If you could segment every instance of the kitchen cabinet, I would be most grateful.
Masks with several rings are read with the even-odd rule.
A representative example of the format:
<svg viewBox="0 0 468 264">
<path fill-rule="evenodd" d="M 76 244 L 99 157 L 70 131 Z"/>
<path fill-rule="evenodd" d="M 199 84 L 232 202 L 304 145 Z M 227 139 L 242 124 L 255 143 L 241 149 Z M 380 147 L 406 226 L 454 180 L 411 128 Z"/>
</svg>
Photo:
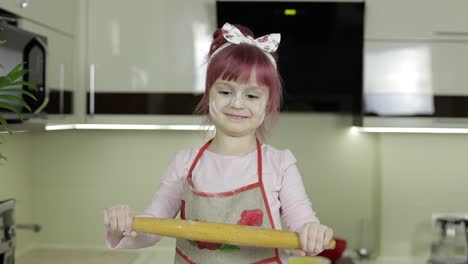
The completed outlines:
<svg viewBox="0 0 468 264">
<path fill-rule="evenodd" d="M 174 0 L 157 1 L 149 0 L 126 1 L 104 0 L 95 1 L 89 0 L 87 4 L 87 70 L 88 74 L 87 101 L 87 123 L 104 122 L 113 122 L 120 118 L 121 122 L 147 122 L 144 115 L 190 115 L 204 90 L 204 60 L 209 48 L 212 33 L 216 27 L 215 0 L 196 0 L 192 1 Z"/>
<path fill-rule="evenodd" d="M 0 7 L 21 17 L 28 21 L 36 23 L 60 32 L 60 33 L 72 36 L 75 31 L 75 19 L 77 0 L 0 0 Z"/>
<path fill-rule="evenodd" d="M 46 80 L 47 86 L 49 93 L 49 101 L 45 110 L 48 114 L 48 118 L 49 122 L 61 121 L 66 122 L 74 121 L 74 117 L 76 113 L 74 106 L 74 101 L 76 98 L 77 88 L 74 82 L 75 52 L 75 39 L 67 35 L 62 34 L 49 28 L 22 19 L 20 27 L 24 29 L 47 37 L 47 57 Z"/>
<path fill-rule="evenodd" d="M 465 14 L 468 9 L 468 1 L 464 0 L 413 0 L 409 1 L 405 0 L 370 0 L 366 2 L 366 13 L 365 38 L 374 40 L 391 39 L 395 40 L 399 39 L 414 40 L 443 39 L 457 39 L 461 38 L 468 39 L 468 16 Z"/>
<path fill-rule="evenodd" d="M 467 127 L 468 115 L 468 77 L 465 72 L 468 65 L 468 17 L 465 12 L 468 8 L 468 0 L 449 0 L 445 1 L 433 0 L 368 0 L 366 6 L 364 80 L 364 113 L 355 124 L 366 127 L 404 127 L 437 128 L 458 128 Z"/>
<path fill-rule="evenodd" d="M 432 78 L 434 94 L 439 95 L 464 96 L 468 96 L 468 76 L 467 72 L 468 66 L 468 40 L 466 41 L 440 42 L 431 43 L 432 53 L 432 68 L 433 76 Z"/>
<path fill-rule="evenodd" d="M 366 113 L 376 114 L 380 116 L 419 116 L 443 118 L 468 118 L 468 76 L 466 72 L 468 65 L 468 41 L 435 41 L 431 42 L 417 41 L 366 41 L 365 54 L 364 95 L 365 109 Z"/>
</svg>

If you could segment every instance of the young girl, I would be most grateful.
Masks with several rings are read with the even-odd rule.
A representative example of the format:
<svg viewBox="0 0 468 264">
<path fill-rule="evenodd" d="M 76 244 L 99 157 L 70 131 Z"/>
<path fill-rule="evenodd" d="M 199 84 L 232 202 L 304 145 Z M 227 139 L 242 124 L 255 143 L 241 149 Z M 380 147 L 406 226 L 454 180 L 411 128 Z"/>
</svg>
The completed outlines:
<svg viewBox="0 0 468 264">
<path fill-rule="evenodd" d="M 216 128 L 216 135 L 200 148 L 179 151 L 161 180 L 159 188 L 145 212 L 138 216 L 161 218 L 174 218 L 180 211 L 182 219 L 245 225 L 276 229 L 281 229 L 280 215 L 291 231 L 298 232 L 302 248 L 301 255 L 309 254 L 314 255 L 320 253 L 333 237 L 333 230 L 321 224 L 312 209 L 293 155 L 289 150 L 278 150 L 269 145 L 261 143 L 259 139 L 268 129 L 265 123 L 267 118 L 273 125 L 279 111 L 281 96 L 281 83 L 274 56 L 280 40 L 280 34 L 272 34 L 254 39 L 251 30 L 241 26 L 235 27 L 227 23 L 222 28 L 215 31 L 209 54 L 205 94 L 196 110 L 205 115 Z M 236 263 L 287 263 L 287 253 L 281 249 L 246 247 L 177 239 L 175 263 Z M 106 240 L 110 248 L 139 248 L 151 246 L 161 240 L 160 236 L 131 231 L 133 214 L 127 205 L 117 205 L 103 210 L 103 220 L 107 229 Z"/>
</svg>

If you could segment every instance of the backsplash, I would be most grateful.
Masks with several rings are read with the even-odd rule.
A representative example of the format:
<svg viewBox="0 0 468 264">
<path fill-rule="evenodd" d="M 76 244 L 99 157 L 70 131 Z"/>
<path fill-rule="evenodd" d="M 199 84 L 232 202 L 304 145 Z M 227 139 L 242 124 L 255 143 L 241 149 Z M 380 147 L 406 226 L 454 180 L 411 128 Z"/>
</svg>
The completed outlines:
<svg viewBox="0 0 468 264">
<path fill-rule="evenodd" d="M 297 158 L 307 191 L 321 221 L 333 227 L 337 236 L 348 239 L 350 248 L 357 248 L 361 239 L 360 226 L 362 219 L 369 219 L 370 248 L 384 256 L 394 257 L 417 256 L 428 256 L 431 239 L 431 212 L 459 212 L 467 208 L 463 198 L 468 196 L 466 171 L 468 166 L 465 161 L 468 144 L 468 135 L 430 134 L 353 134 L 349 128 L 351 118 L 329 114 L 283 114 L 268 143 L 278 148 L 289 148 Z M 177 150 L 202 144 L 205 140 L 201 132 L 187 131 L 91 131 L 57 131 L 33 134 L 18 134 L 8 138 L 1 151 L 11 159 L 0 166 L 2 181 L 0 188 L 0 199 L 14 195 L 28 201 L 18 205 L 17 222 L 33 220 L 44 227 L 40 234 L 28 234 L 22 241 L 37 241 L 42 244 L 105 248 L 99 213 L 102 208 L 117 203 L 127 203 L 140 213 L 147 205 L 158 185 L 159 179 Z M 173 245 L 173 239 L 163 239 L 159 247 L 167 248 Z M 79 220 L 80 226 L 71 227 L 69 219 Z M 31 161 L 29 167 L 24 164 L 25 156 Z"/>
</svg>

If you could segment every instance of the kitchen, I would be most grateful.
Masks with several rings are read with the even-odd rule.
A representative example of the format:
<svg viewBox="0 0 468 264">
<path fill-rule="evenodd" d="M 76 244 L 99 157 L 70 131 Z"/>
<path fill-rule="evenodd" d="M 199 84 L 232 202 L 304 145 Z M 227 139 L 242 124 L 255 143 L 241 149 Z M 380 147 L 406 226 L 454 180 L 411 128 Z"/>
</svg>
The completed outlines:
<svg viewBox="0 0 468 264">
<path fill-rule="evenodd" d="M 16 198 L 15 219 L 17 224 L 42 226 L 40 231 L 16 228 L 16 256 L 18 264 L 57 260 L 61 263 L 106 263 L 172 263 L 175 239 L 165 238 L 158 245 L 144 250 L 112 251 L 107 249 L 104 239 L 104 228 L 100 215 L 102 209 L 118 203 L 130 204 L 136 212 L 143 212 L 159 183 L 159 179 L 178 150 L 202 144 L 209 137 L 201 130 L 182 130 L 202 122 L 189 115 L 171 115 L 122 112 L 113 114 L 99 113 L 107 99 L 99 95 L 123 92 L 141 94 L 154 92 L 154 87 L 182 87 L 188 83 L 200 87 L 201 74 L 191 65 L 200 65 L 194 46 L 200 45 L 200 54 L 206 53 L 206 39 L 216 27 L 216 5 L 214 0 L 178 1 L 31 0 L 27 1 L 0 0 L 0 8 L 22 17 L 21 28 L 48 37 L 47 83 L 51 94 L 49 105 L 56 105 L 47 118 L 48 131 L 16 132 L 12 135 L 1 134 L 0 152 L 9 159 L 0 163 L 0 200 Z M 420 104 L 409 104 L 410 108 L 385 108 L 385 104 L 377 101 L 385 118 L 364 114 L 359 125 L 349 113 L 311 111 L 282 113 L 278 123 L 267 143 L 281 149 L 290 149 L 295 156 L 314 209 L 322 222 L 333 228 L 336 236 L 348 241 L 347 254 L 357 260 L 359 248 L 371 253 L 371 263 L 427 263 L 431 256 L 431 245 L 440 239 L 433 226 L 432 218 L 435 213 L 468 214 L 466 203 L 468 181 L 466 159 L 468 138 L 462 133 L 468 124 L 463 117 L 463 106 L 450 119 L 432 118 L 421 120 L 418 115 L 393 118 Z M 365 2 L 363 89 L 365 93 L 377 95 L 404 92 L 415 95 L 419 92 L 461 97 L 468 93 L 466 70 L 468 66 L 468 18 L 462 12 L 468 9 L 467 0 L 438 1 L 369 0 Z M 119 100 L 113 109 L 132 109 Z M 180 41 L 181 36 L 202 36 L 197 40 Z M 129 129 L 116 129 L 115 124 L 127 124 Z M 151 48 L 156 44 L 163 45 L 167 50 Z M 367 132 L 380 128 L 384 133 Z M 401 127 L 404 133 L 391 133 Z M 142 34 L 144 29 L 153 34 Z"/>
</svg>

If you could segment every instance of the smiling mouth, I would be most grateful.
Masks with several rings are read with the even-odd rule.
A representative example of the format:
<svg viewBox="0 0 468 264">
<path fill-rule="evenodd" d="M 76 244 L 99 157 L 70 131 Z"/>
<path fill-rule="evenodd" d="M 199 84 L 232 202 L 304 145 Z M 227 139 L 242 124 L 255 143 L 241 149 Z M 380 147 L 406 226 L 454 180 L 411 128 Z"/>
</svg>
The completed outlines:
<svg viewBox="0 0 468 264">
<path fill-rule="evenodd" d="M 238 119 L 239 120 L 249 118 L 246 116 L 235 115 L 229 114 L 224 114 L 234 119 Z"/>
</svg>

